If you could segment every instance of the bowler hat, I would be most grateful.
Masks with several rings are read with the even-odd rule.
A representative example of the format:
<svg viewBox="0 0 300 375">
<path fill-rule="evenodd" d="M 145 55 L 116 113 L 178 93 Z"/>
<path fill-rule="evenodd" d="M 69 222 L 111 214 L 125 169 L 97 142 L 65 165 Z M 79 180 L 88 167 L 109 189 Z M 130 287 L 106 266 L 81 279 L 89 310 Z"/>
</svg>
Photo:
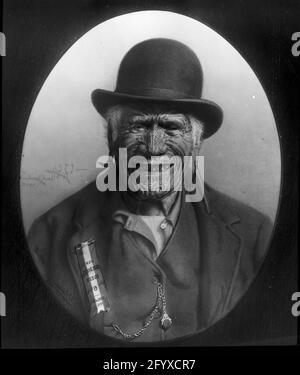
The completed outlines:
<svg viewBox="0 0 300 375">
<path fill-rule="evenodd" d="M 160 38 L 156 38 L 141 42 L 130 49 L 123 59 L 120 65 L 118 74 L 117 83 L 115 91 L 110 91 L 101 89 L 97 89 L 92 92 L 92 102 L 100 114 L 105 116 L 105 113 L 111 106 L 119 104 L 148 103 L 164 103 L 169 106 L 173 106 L 178 110 L 183 112 L 192 114 L 197 118 L 204 123 L 204 138 L 207 138 L 216 132 L 222 123 L 223 115 L 222 109 L 216 103 L 201 98 L 203 82 L 203 75 L 201 65 L 199 60 L 195 53 L 188 47 L 182 43 L 171 39 Z"/>
</svg>

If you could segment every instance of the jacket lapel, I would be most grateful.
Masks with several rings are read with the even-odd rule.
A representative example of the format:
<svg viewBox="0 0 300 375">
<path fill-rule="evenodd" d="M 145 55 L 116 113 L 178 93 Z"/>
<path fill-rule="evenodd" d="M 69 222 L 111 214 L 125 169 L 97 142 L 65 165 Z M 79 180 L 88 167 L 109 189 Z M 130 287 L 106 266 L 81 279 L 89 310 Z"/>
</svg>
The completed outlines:
<svg viewBox="0 0 300 375">
<path fill-rule="evenodd" d="M 197 214 L 200 242 L 201 262 L 200 289 L 199 328 L 207 326 L 211 324 L 225 314 L 228 308 L 231 294 L 235 281 L 238 269 L 241 250 L 242 240 L 239 235 L 235 232 L 235 226 L 240 220 L 236 213 L 225 208 L 219 207 L 218 204 L 214 199 L 213 193 L 207 188 L 204 201 L 194 205 Z"/>
</svg>

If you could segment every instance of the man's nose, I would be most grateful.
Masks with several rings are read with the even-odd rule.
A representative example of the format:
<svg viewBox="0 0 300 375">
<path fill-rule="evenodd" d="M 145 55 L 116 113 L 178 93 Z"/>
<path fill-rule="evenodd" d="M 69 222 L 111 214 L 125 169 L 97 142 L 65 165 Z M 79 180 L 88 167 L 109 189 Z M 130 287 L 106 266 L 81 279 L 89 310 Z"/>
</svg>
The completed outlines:
<svg viewBox="0 0 300 375">
<path fill-rule="evenodd" d="M 149 131 L 147 139 L 147 146 L 149 154 L 156 156 L 162 155 L 166 153 L 165 135 L 164 130 L 156 125 L 154 125 L 152 129 Z"/>
</svg>

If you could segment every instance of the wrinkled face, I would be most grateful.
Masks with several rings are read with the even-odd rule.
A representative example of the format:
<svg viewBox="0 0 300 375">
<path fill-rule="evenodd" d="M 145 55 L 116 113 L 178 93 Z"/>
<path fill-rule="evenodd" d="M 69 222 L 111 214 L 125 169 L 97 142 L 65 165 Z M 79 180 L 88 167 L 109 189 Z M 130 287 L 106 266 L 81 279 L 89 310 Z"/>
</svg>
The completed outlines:
<svg viewBox="0 0 300 375">
<path fill-rule="evenodd" d="M 150 181 L 150 176 L 152 172 L 152 183 L 155 178 L 159 178 L 164 171 L 164 167 L 156 167 L 156 163 L 161 163 L 169 158 L 176 156 L 183 160 L 183 156 L 188 155 L 192 155 L 194 144 L 194 137 L 193 127 L 188 116 L 173 110 L 167 110 L 160 107 L 143 108 L 118 106 L 112 108 L 108 117 L 111 119 L 115 116 L 115 121 L 108 120 L 108 136 L 110 151 L 117 158 L 119 148 L 127 148 L 128 161 L 131 157 L 139 155 L 147 158 L 149 177 L 149 185 L 147 191 L 140 191 L 135 194 L 138 199 L 160 199 L 167 194 L 174 188 L 174 173 L 168 173 L 171 179 L 169 192 L 164 189 L 157 189 L 151 192 Z M 130 174 L 133 169 L 129 169 Z M 114 109 L 117 112 L 113 113 Z"/>
</svg>

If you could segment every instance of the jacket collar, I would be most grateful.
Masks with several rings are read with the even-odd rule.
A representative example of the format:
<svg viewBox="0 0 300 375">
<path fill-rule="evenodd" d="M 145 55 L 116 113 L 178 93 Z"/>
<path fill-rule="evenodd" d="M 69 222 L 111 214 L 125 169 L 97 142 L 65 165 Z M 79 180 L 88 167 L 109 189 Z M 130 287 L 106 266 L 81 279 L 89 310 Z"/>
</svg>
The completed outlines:
<svg viewBox="0 0 300 375">
<path fill-rule="evenodd" d="M 209 215 L 213 215 L 219 217 L 224 223 L 229 225 L 240 222 L 240 217 L 237 213 L 231 206 L 230 201 L 232 199 L 223 194 L 219 192 L 217 192 L 212 188 L 209 185 L 205 184 L 205 191 L 203 201 L 199 203 L 205 206 L 206 211 Z"/>
</svg>

